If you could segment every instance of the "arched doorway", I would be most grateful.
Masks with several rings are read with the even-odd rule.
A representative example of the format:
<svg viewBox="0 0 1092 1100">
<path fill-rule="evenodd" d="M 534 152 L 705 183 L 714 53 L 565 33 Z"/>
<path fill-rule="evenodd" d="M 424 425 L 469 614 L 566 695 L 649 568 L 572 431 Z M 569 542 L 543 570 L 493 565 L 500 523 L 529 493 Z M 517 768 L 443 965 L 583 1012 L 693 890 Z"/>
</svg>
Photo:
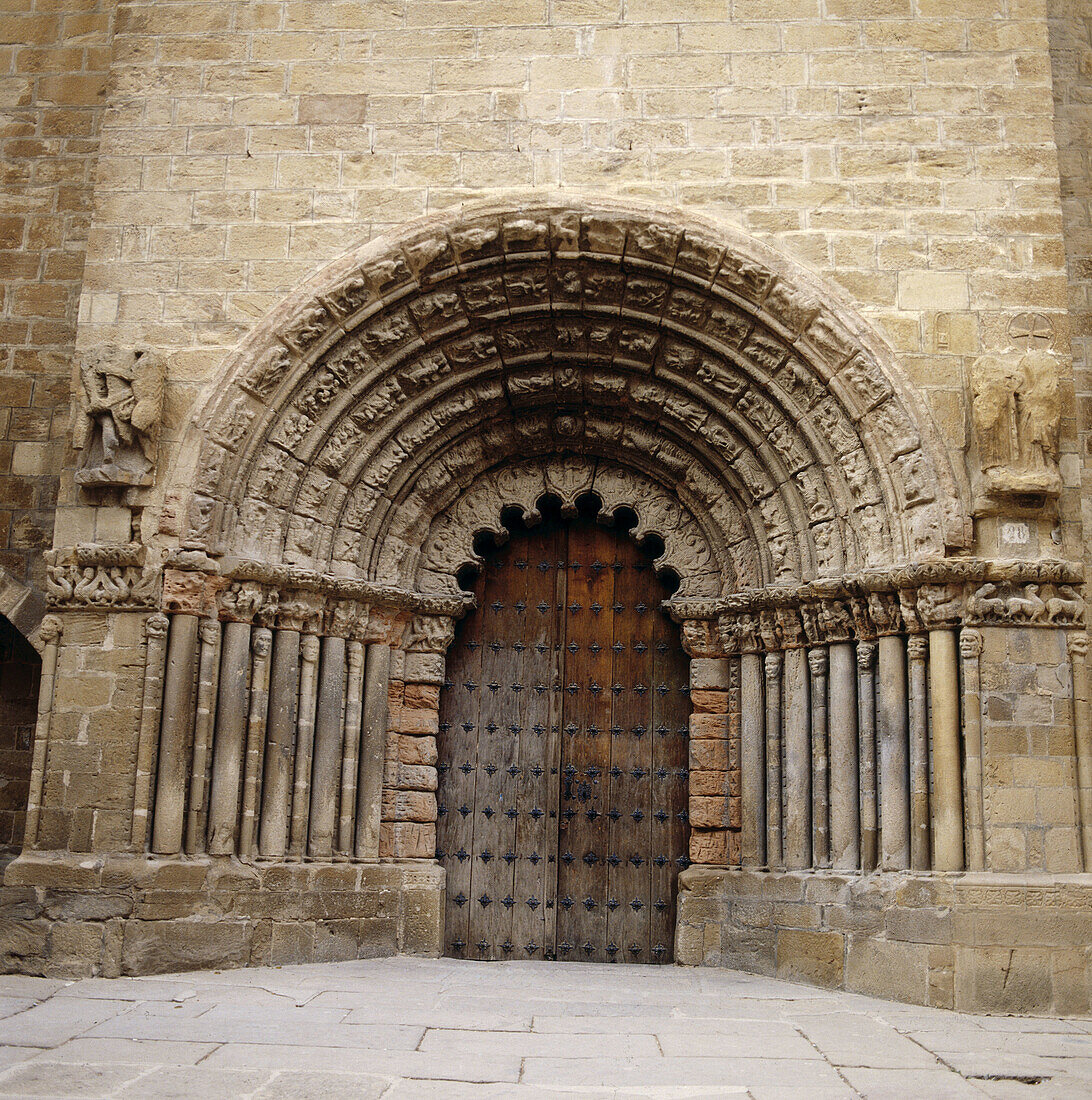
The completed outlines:
<svg viewBox="0 0 1092 1100">
<path fill-rule="evenodd" d="M 509 542 L 489 552 L 474 585 L 478 608 L 462 623 L 452 647 L 440 707 L 437 855 L 447 870 L 445 951 L 458 957 L 481 959 L 549 958 L 648 963 L 671 961 L 675 921 L 675 882 L 687 863 L 687 802 L 688 664 L 675 626 L 659 606 L 669 592 L 652 568 L 653 557 L 618 530 L 597 524 L 585 514 L 566 520 L 555 514 L 530 531 L 517 528 Z"/>
<path fill-rule="evenodd" d="M 32 646 L 6 617 L 0 616 L 0 868 L 18 854 L 23 841 L 42 660 Z"/>
</svg>

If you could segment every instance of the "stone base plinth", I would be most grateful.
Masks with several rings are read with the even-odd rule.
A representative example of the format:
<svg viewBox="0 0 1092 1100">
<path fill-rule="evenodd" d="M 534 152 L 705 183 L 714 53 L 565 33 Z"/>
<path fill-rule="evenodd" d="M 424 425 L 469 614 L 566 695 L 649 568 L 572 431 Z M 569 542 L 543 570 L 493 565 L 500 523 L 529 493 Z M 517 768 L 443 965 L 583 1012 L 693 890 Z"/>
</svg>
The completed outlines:
<svg viewBox="0 0 1092 1100">
<path fill-rule="evenodd" d="M 199 969 L 335 961 L 400 954 L 438 957 L 442 946 L 444 870 L 430 860 L 381 863 L 243 863 L 231 858 L 157 858 L 36 852 L 25 853 L 7 867 L 0 893 L 0 966 L 4 971 L 58 977 L 138 975 Z"/>
<path fill-rule="evenodd" d="M 1092 875 L 879 872 L 868 875 L 827 872 L 768 872 L 694 867 L 680 874 L 676 960 L 684 964 L 728 967 L 908 1002 L 974 1012 L 1088 1014 L 1092 984 Z"/>
</svg>

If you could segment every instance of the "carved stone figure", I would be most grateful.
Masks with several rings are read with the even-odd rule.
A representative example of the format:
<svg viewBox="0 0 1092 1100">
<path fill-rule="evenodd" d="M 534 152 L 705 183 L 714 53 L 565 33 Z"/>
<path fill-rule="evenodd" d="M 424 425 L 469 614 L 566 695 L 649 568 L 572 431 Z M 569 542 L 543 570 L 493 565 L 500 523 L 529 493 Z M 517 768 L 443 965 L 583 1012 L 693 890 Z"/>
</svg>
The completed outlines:
<svg viewBox="0 0 1092 1100">
<path fill-rule="evenodd" d="M 979 459 L 984 479 L 984 489 L 989 493 L 1056 493 L 1061 489 L 1057 465 L 1060 417 L 1061 412 L 1058 379 L 1058 362 L 1049 352 L 1030 351 L 1018 358 L 983 355 L 972 367 L 972 411 Z"/>
<path fill-rule="evenodd" d="M 79 363 L 80 385 L 78 390 L 80 407 L 74 430 L 74 446 L 83 451 L 83 459 L 75 477 L 76 483 L 86 486 L 145 486 L 153 484 L 164 389 L 165 362 L 162 356 L 148 348 L 125 349 L 108 345 L 82 355 Z"/>
</svg>

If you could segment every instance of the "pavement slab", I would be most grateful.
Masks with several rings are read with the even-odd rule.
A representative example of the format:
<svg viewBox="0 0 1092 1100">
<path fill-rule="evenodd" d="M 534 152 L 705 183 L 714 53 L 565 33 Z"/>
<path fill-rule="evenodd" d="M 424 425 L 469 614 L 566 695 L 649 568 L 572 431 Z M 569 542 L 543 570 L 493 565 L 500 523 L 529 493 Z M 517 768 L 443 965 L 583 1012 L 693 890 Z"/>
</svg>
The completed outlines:
<svg viewBox="0 0 1092 1100">
<path fill-rule="evenodd" d="M 0 1097 L 198 1098 L 365 1100 L 556 1100 L 567 1097 L 667 1100 L 739 1096 L 755 1100 L 876 1100 L 992 1098 L 996 1100 L 1065 1100 L 1092 1097 L 1092 1020 L 975 1016 L 888 1002 L 724 970 L 538 962 L 480 963 L 443 959 L 396 958 L 111 980 L 61 981 L 0 975 Z"/>
</svg>

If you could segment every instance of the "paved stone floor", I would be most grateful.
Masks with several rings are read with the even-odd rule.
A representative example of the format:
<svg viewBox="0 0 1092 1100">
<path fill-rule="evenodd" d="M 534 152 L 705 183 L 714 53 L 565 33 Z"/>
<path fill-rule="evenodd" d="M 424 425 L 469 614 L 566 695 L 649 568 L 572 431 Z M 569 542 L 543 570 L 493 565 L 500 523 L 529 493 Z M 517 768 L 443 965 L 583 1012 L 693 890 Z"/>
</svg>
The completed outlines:
<svg viewBox="0 0 1092 1100">
<path fill-rule="evenodd" d="M 845 1098 L 1092 1097 L 1092 1021 L 970 1016 L 896 1004 L 728 971 L 552 963 L 487 964 L 402 958 L 143 978 L 70 982 L 12 976 L 0 978 L 0 1096 L 177 1098 L 181 1097 L 342 1098 L 651 1097 Z"/>
</svg>

